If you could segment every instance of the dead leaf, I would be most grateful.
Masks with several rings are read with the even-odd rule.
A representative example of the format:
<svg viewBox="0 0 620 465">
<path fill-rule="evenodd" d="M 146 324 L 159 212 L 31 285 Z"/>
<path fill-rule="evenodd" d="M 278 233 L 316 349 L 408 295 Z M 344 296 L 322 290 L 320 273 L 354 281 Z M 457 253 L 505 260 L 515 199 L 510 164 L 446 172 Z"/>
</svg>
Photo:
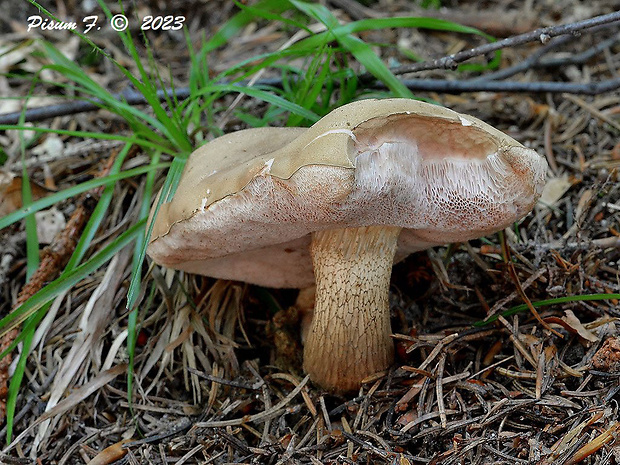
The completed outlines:
<svg viewBox="0 0 620 465">
<path fill-rule="evenodd" d="M 31 431 L 44 421 L 64 413 L 113 380 L 119 375 L 126 372 L 127 368 L 127 364 L 121 364 L 100 373 L 86 384 L 75 390 L 53 408 L 41 415 L 13 440 L 7 449 L 10 449 L 21 442 L 29 435 Z"/>
<path fill-rule="evenodd" d="M 10 172 L 0 170 L 0 217 L 5 216 L 14 211 L 22 207 L 22 177 Z M 31 180 L 30 181 L 33 200 L 39 199 L 49 194 L 51 190 Z"/>
<path fill-rule="evenodd" d="M 616 337 L 609 337 L 592 357 L 591 364 L 592 367 L 597 370 L 610 373 L 617 373 L 620 369 L 620 340 Z"/>
<path fill-rule="evenodd" d="M 596 335 L 584 327 L 580 321 L 574 314 L 571 310 L 565 310 L 565 316 L 561 318 L 565 322 L 573 329 L 576 331 L 579 336 L 586 340 L 590 342 L 596 342 L 600 339 Z"/>
<path fill-rule="evenodd" d="M 556 204 L 570 188 L 573 184 L 566 175 L 558 177 L 555 177 L 548 180 L 543 190 L 543 192 L 537 204 L 542 207 L 550 207 Z"/>
<path fill-rule="evenodd" d="M 131 439 L 124 439 L 106 448 L 97 454 L 93 459 L 89 461 L 87 465 L 108 465 L 121 459 L 126 455 L 128 450 L 124 446 L 125 444 L 131 442 Z"/>
</svg>

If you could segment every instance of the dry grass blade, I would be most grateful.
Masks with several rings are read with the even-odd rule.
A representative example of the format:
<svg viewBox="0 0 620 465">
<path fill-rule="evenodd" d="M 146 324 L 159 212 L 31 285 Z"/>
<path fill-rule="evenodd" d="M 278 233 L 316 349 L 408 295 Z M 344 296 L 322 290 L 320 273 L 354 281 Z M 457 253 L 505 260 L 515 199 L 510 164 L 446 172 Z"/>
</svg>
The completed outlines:
<svg viewBox="0 0 620 465">
<path fill-rule="evenodd" d="M 18 446 L 31 432 L 38 425 L 66 412 L 110 382 L 119 375 L 126 372 L 127 365 L 119 365 L 101 373 L 86 384 L 75 390 L 68 396 L 52 408 L 40 416 L 40 417 L 18 436 L 3 450 L 6 452 Z"/>
<path fill-rule="evenodd" d="M 81 196 L 74 211 L 62 232 L 61 231 L 51 244 L 44 249 L 38 268 L 31 278 L 24 286 L 20 292 L 13 306 L 13 311 L 19 307 L 49 282 L 58 276 L 73 252 L 79 240 L 80 235 L 96 204 L 96 199 L 100 196 L 103 189 L 101 187 Z M 0 418 L 5 418 L 6 398 L 8 391 L 8 371 L 12 361 L 11 353 L 0 360 Z M 19 334 L 18 326 L 21 322 L 21 318 L 0 332 L 0 353 L 7 350 Z M 117 153 L 113 153 L 99 172 L 98 177 L 104 177 L 109 173 Z"/>
<path fill-rule="evenodd" d="M 459 337 L 459 333 L 455 333 L 447 336 L 440 340 L 428 356 L 424 361 L 418 368 L 418 370 L 425 370 L 435 359 L 439 355 L 446 345 L 448 345 Z"/>
<path fill-rule="evenodd" d="M 508 330 L 510 334 L 510 339 L 517 351 L 521 355 L 530 363 L 532 367 L 537 368 L 537 362 L 532 355 L 526 348 L 520 340 L 518 335 L 513 327 L 504 317 L 500 315 L 498 319 Z"/>
<path fill-rule="evenodd" d="M 43 255 L 38 268 L 28 283 L 24 286 L 13 307 L 17 308 L 38 291 L 48 282 L 53 280 L 59 273 L 68 260 L 78 241 L 81 232 L 94 206 L 94 200 L 86 195 L 81 201 L 76 211 L 67 224 L 64 230 L 54 242 L 44 249 Z M 4 417 L 5 413 L 8 376 L 8 369 L 12 361 L 10 354 L 0 360 L 0 417 Z M 22 321 L 17 321 L 8 328 L 3 330 L 0 342 L 0 352 L 7 350 L 19 333 L 17 325 Z"/>
<path fill-rule="evenodd" d="M 192 449 L 183 456 L 177 463 L 177 465 L 181 465 L 184 464 L 189 461 L 192 457 L 205 448 L 204 444 L 199 444 Z"/>
<path fill-rule="evenodd" d="M 569 100 L 584 109 L 597 118 L 613 127 L 620 132 L 620 124 L 612 118 L 587 103 L 587 102 L 580 98 L 570 94 L 563 94 L 563 97 Z"/>
<path fill-rule="evenodd" d="M 443 383 L 443 376 L 446 358 L 446 354 L 443 353 L 439 360 L 437 366 L 435 383 L 436 387 L 437 402 L 440 419 L 441 426 L 446 429 L 447 423 L 446 411 L 444 402 Z"/>
<path fill-rule="evenodd" d="M 540 353 L 538 360 L 538 365 L 536 371 L 536 384 L 535 389 L 536 395 L 536 399 L 541 399 L 543 394 L 552 383 L 555 376 L 558 363 L 557 356 L 557 350 L 556 346 L 552 345 L 544 348 Z"/>
<path fill-rule="evenodd" d="M 81 316 L 80 327 L 81 331 L 76 339 L 69 352 L 64 358 L 59 368 L 59 375 L 54 379 L 46 409 L 49 412 L 56 406 L 69 387 L 76 383 L 80 377 L 80 372 L 89 362 L 88 357 L 94 355 L 91 361 L 97 366 L 101 366 L 102 361 L 95 358 L 97 353 L 96 347 L 101 344 L 100 336 L 113 317 L 115 308 L 113 302 L 118 288 L 123 278 L 123 273 L 118 273 L 118 269 L 124 269 L 129 262 L 130 250 L 126 249 L 113 258 L 102 280 L 90 297 Z M 42 423 L 34 443 L 38 444 L 46 437 L 53 425 L 53 421 L 49 420 Z"/>
</svg>

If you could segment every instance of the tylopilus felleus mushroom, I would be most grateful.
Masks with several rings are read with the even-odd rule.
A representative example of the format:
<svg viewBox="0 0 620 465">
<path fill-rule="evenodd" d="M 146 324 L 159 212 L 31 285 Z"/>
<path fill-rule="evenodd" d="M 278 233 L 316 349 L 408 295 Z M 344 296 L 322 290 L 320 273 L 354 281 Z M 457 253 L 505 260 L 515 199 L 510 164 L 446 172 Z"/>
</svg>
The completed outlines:
<svg viewBox="0 0 620 465">
<path fill-rule="evenodd" d="M 303 288 L 316 285 L 316 302 L 311 326 L 304 347 L 304 369 L 317 384 L 331 391 L 344 392 L 358 389 L 362 379 L 391 365 L 394 355 L 389 316 L 388 291 L 392 265 L 412 252 L 447 243 L 464 241 L 501 230 L 529 212 L 542 192 L 547 166 L 545 159 L 484 122 L 441 107 L 406 99 L 357 101 L 334 110 L 310 128 L 267 128 L 249 129 L 222 136 L 196 150 L 189 159 L 173 199 L 161 205 L 147 253 L 157 262 L 166 266 L 213 277 L 243 281 L 264 286 Z"/>
</svg>

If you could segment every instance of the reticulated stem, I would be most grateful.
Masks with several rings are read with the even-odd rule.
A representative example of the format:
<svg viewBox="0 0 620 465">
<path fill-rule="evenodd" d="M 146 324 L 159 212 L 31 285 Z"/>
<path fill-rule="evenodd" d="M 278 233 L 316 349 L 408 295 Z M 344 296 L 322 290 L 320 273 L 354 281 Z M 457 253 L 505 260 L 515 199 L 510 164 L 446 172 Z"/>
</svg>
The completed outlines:
<svg viewBox="0 0 620 465">
<path fill-rule="evenodd" d="M 398 238 L 401 228 L 388 226 L 372 226 L 367 227 L 330 230 L 313 233 L 311 251 L 316 282 L 316 302 L 310 332 L 304 346 L 304 369 L 317 384 L 332 391 L 344 392 L 359 389 L 362 380 L 366 377 L 389 367 L 394 359 L 394 348 L 391 336 L 389 305 L 389 282 Z"/>
</svg>

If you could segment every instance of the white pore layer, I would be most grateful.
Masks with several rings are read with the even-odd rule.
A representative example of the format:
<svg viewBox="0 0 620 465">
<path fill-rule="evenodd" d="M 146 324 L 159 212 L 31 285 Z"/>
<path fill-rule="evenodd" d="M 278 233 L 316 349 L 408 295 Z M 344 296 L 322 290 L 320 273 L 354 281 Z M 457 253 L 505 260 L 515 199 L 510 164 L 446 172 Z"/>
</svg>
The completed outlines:
<svg viewBox="0 0 620 465">
<path fill-rule="evenodd" d="M 418 152 L 417 147 L 402 143 L 385 143 L 376 151 L 361 153 L 356 160 L 356 187 L 351 196 L 352 204 L 359 206 L 367 206 L 368 212 L 374 219 L 387 218 L 398 223 L 386 223 L 414 229 L 426 229 L 435 228 L 443 232 L 462 232 L 492 228 L 507 217 L 515 217 L 522 206 L 532 201 L 534 191 L 528 195 L 522 183 L 506 161 L 496 152 L 482 159 L 476 158 L 449 157 L 441 159 L 426 159 Z"/>
</svg>

